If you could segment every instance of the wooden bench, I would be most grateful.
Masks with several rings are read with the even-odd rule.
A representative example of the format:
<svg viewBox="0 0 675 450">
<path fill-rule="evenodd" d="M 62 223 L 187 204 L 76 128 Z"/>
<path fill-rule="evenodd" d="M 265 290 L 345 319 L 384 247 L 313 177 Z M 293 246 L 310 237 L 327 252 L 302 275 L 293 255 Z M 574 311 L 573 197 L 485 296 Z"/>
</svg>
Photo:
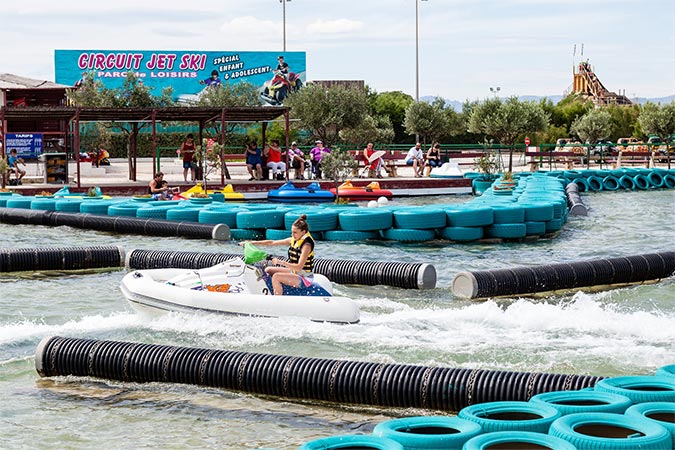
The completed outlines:
<svg viewBox="0 0 675 450">
<path fill-rule="evenodd" d="M 618 168 L 624 165 L 644 165 L 648 168 L 654 166 L 654 152 L 650 152 L 646 151 L 642 152 L 630 151 L 624 151 L 621 150 L 612 152 L 612 156 L 607 162 L 612 164 L 614 168 Z"/>
<path fill-rule="evenodd" d="M 576 152 L 570 151 L 535 151 L 533 152 L 525 152 L 525 156 L 531 158 L 527 162 L 530 166 L 530 171 L 535 172 L 540 168 L 540 164 L 543 165 L 548 164 L 549 168 L 553 167 L 557 167 L 558 164 L 562 164 L 569 170 L 573 170 L 575 162 L 583 164 L 583 159 L 585 155 L 581 155 Z"/>
<path fill-rule="evenodd" d="M 477 166 L 476 159 L 483 157 L 485 153 L 481 151 L 479 152 L 471 151 L 467 151 L 459 152 L 453 151 L 451 152 L 447 152 L 446 156 L 449 162 L 453 162 L 460 166 L 464 165 L 469 166 Z M 471 161 L 452 161 L 458 159 L 466 159 L 464 158 L 471 159 Z"/>
<path fill-rule="evenodd" d="M 381 157 L 384 162 L 383 168 L 387 173 L 389 177 L 398 177 L 397 168 L 402 167 L 406 167 L 405 160 L 407 153 L 408 152 L 392 151 L 385 150 L 386 153 Z M 352 154 L 359 165 L 359 167 L 352 172 L 353 176 L 358 176 L 359 172 L 363 170 L 368 163 L 366 159 L 364 158 L 362 150 L 350 150 L 350 154 Z M 371 177 L 369 172 L 369 178 L 374 178 Z"/>
</svg>

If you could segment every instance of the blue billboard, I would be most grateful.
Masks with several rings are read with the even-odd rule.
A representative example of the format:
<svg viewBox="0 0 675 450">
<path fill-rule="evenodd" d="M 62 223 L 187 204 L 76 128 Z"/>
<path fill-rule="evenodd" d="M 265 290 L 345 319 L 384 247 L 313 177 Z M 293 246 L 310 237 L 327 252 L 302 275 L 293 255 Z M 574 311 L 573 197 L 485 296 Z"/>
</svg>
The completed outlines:
<svg viewBox="0 0 675 450">
<path fill-rule="evenodd" d="M 43 135 L 40 133 L 7 133 L 5 136 L 5 150 L 7 154 L 13 149 L 17 149 L 17 156 L 28 159 L 31 158 L 36 158 L 43 153 L 42 152 Z"/>
<path fill-rule="evenodd" d="M 147 51 L 125 50 L 55 50 L 55 81 L 60 84 L 76 86 L 86 74 L 92 74 L 103 82 L 105 86 L 112 89 L 121 87 L 127 73 L 131 71 L 151 89 L 153 94 L 159 96 L 164 88 L 173 87 L 174 99 L 187 102 L 197 99 L 202 90 L 214 84 L 246 81 L 260 88 L 262 98 L 272 104 L 281 103 L 281 94 L 284 89 L 289 92 L 302 86 L 306 80 L 306 52 L 198 51 Z"/>
</svg>

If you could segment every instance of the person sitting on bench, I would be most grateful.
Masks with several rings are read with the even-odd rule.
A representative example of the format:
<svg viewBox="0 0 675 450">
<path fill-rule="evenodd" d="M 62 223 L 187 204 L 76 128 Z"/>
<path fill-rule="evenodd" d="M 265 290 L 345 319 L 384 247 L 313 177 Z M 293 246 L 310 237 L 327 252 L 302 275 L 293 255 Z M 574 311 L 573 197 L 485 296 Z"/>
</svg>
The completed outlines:
<svg viewBox="0 0 675 450">
<path fill-rule="evenodd" d="M 17 156 L 17 149 L 11 149 L 10 154 L 8 158 L 8 164 L 10 172 L 14 173 L 16 178 L 16 182 L 18 185 L 22 184 L 21 180 L 26 174 L 26 170 L 19 168 L 19 163 L 25 167 L 26 165 L 23 159 Z"/>
</svg>

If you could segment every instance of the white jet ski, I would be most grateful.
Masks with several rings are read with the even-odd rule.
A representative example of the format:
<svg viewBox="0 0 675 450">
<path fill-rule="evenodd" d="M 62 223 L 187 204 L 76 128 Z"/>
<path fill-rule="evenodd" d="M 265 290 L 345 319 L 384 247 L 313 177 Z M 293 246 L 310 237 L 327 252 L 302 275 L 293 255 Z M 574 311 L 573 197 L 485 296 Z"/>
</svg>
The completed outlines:
<svg viewBox="0 0 675 450">
<path fill-rule="evenodd" d="M 126 275 L 121 282 L 121 290 L 133 308 L 141 312 L 151 312 L 156 313 L 166 311 L 219 313 L 271 317 L 295 316 L 307 318 L 314 321 L 342 323 L 358 323 L 360 312 L 357 304 L 352 299 L 332 295 L 333 290 L 331 282 L 323 275 L 313 273 L 313 281 L 308 287 L 303 284 L 298 288 L 284 287 L 284 295 L 280 296 L 272 295 L 271 276 L 265 273 L 261 266 L 249 265 L 238 259 L 233 259 L 208 268 L 198 270 L 184 269 L 162 269 L 136 270 Z"/>
</svg>

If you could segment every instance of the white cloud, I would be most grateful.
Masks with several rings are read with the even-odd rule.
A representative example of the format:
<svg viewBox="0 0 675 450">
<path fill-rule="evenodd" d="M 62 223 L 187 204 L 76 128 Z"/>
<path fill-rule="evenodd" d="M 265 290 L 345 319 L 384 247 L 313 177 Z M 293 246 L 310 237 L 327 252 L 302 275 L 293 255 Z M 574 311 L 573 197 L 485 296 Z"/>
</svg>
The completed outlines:
<svg viewBox="0 0 675 450">
<path fill-rule="evenodd" d="M 320 20 L 312 23 L 307 26 L 306 29 L 308 35 L 320 36 L 326 34 L 340 34 L 353 33 L 364 29 L 364 23 L 360 21 L 356 21 L 347 19 L 327 20 Z"/>
</svg>

